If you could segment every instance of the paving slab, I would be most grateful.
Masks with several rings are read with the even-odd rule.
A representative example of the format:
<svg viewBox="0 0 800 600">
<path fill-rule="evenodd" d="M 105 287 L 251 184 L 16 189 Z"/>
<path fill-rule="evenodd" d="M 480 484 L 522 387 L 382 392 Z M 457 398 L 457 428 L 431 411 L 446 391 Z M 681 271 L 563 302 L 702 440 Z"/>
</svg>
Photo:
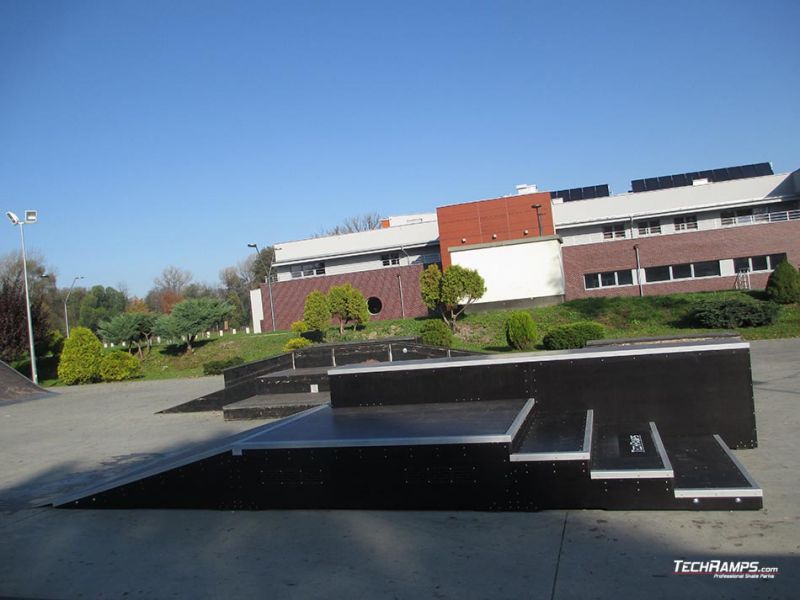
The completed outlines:
<svg viewBox="0 0 800 600">
<path fill-rule="evenodd" d="M 60 390 L 56 395 L 0 407 L 0 539 L 0 596 L 36 598 L 460 598 L 796 598 L 800 583 L 800 471 L 796 466 L 800 449 L 800 339 L 753 343 L 751 348 L 760 447 L 735 453 L 764 488 L 764 510 L 749 512 L 661 512 L 547 511 L 539 513 L 312 511 L 218 512 L 210 511 L 87 511 L 34 508 L 41 500 L 118 473 L 126 465 L 233 434 L 260 423 L 222 420 L 220 412 L 155 415 L 157 411 L 220 388 L 221 378 L 92 386 Z M 719 580 L 707 575 L 675 575 L 674 560 L 758 560 L 763 567 L 779 567 L 779 574 L 772 580 Z"/>
</svg>

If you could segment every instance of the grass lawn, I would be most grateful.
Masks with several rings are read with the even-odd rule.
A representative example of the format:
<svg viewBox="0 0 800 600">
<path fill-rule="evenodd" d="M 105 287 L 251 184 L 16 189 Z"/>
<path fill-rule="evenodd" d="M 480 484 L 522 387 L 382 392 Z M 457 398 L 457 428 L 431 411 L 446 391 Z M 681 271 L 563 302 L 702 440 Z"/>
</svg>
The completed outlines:
<svg viewBox="0 0 800 600">
<path fill-rule="evenodd" d="M 571 301 L 559 305 L 530 309 L 541 338 L 552 327 L 578 321 L 596 321 L 606 326 L 606 338 L 622 338 L 682 335 L 696 333 L 707 333 L 714 330 L 693 327 L 689 318 L 694 303 L 700 298 L 735 296 L 743 292 L 730 291 L 709 293 L 679 294 L 638 298 L 604 297 Z M 203 376 L 203 363 L 239 356 L 247 362 L 280 354 L 285 342 L 295 336 L 289 332 L 227 335 L 196 342 L 194 353 L 185 353 L 185 347 L 169 346 L 155 346 L 143 361 L 143 379 L 149 380 Z M 511 352 L 504 335 L 504 323 L 511 311 L 494 311 L 469 315 L 459 321 L 454 347 L 487 352 Z M 327 342 L 370 340 L 392 337 L 418 336 L 425 319 L 371 321 L 357 331 L 347 330 L 342 337 L 335 327 L 327 331 Z M 777 321 L 771 325 L 755 328 L 739 328 L 738 333 L 746 340 L 768 339 L 800 336 L 800 304 L 782 306 Z M 47 357 L 39 361 L 40 378 L 44 385 L 58 385 L 55 358 Z M 763 293 L 749 292 L 756 297 L 763 300 Z"/>
</svg>

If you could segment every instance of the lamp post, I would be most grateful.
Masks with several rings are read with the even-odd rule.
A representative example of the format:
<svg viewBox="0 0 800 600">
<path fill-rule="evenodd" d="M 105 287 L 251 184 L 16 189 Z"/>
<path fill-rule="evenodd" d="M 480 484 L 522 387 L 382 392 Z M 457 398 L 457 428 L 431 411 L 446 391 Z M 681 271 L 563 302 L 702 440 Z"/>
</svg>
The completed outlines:
<svg viewBox="0 0 800 600">
<path fill-rule="evenodd" d="M 534 208 L 536 212 L 538 231 L 538 237 L 541 237 L 542 234 L 541 217 L 540 209 L 542 208 L 542 204 L 535 204 L 531 206 Z"/>
<path fill-rule="evenodd" d="M 38 376 L 34 344 L 34 340 L 27 271 L 27 266 L 24 236 L 24 224 L 35 224 L 37 220 L 37 211 L 33 210 L 26 210 L 24 221 L 20 220 L 18 216 L 14 213 L 9 211 L 6 214 L 12 224 L 19 227 L 21 238 L 21 245 L 23 265 L 24 284 L 29 343 L 31 365 L 32 381 L 38 385 Z"/>
<path fill-rule="evenodd" d="M 68 301 L 77 280 L 84 279 L 84 276 L 76 276 L 73 280 L 66 297 L 64 301 L 65 322 L 66 328 L 66 337 L 69 338 L 70 332 L 68 314 Z"/>
<path fill-rule="evenodd" d="M 276 324 L 271 283 L 272 281 L 272 260 L 267 270 L 266 281 L 268 285 L 268 291 L 270 302 L 271 321 L 272 325 L 272 331 L 276 332 Z M 247 247 L 253 248 L 256 252 L 259 259 L 262 263 L 262 266 L 266 267 L 263 260 L 263 257 L 256 243 L 249 243 Z"/>
</svg>

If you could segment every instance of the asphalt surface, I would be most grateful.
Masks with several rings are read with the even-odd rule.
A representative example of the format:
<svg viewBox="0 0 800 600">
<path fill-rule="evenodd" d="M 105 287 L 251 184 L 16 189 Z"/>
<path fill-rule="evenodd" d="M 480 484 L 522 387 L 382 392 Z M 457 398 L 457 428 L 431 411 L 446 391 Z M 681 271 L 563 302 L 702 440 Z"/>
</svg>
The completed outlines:
<svg viewBox="0 0 800 600">
<path fill-rule="evenodd" d="M 760 448 L 735 452 L 764 489 L 764 510 L 736 512 L 660 512 L 548 511 L 537 513 L 341 511 L 266 511 L 262 512 L 75 510 L 36 508 L 51 498 L 113 477 L 134 464 L 248 429 L 262 422 L 224 422 L 220 413 L 154 414 L 158 411 L 222 387 L 222 378 L 101 385 L 62 389 L 50 396 L 0 405 L 0 597 L 33 598 L 412 598 L 796 598 L 800 596 L 800 470 L 796 467 L 800 441 L 800 339 L 752 343 L 752 361 Z M 760 567 L 778 567 L 775 579 L 721 580 L 708 575 L 674 574 L 674 560 L 714 560 L 759 561 Z"/>
</svg>

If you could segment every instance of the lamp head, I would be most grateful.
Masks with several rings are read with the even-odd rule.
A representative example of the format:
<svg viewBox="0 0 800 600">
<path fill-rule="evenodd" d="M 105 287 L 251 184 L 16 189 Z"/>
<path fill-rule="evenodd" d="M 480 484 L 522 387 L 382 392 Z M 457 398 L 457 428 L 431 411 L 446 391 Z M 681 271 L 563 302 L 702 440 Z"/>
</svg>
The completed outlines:
<svg viewBox="0 0 800 600">
<path fill-rule="evenodd" d="M 253 243 L 248 243 L 247 246 L 251 248 L 257 249 L 257 244 Z"/>
<path fill-rule="evenodd" d="M 20 220 L 16 214 L 10 211 L 6 213 L 6 215 L 12 223 L 13 225 L 17 225 L 20 224 Z"/>
</svg>

